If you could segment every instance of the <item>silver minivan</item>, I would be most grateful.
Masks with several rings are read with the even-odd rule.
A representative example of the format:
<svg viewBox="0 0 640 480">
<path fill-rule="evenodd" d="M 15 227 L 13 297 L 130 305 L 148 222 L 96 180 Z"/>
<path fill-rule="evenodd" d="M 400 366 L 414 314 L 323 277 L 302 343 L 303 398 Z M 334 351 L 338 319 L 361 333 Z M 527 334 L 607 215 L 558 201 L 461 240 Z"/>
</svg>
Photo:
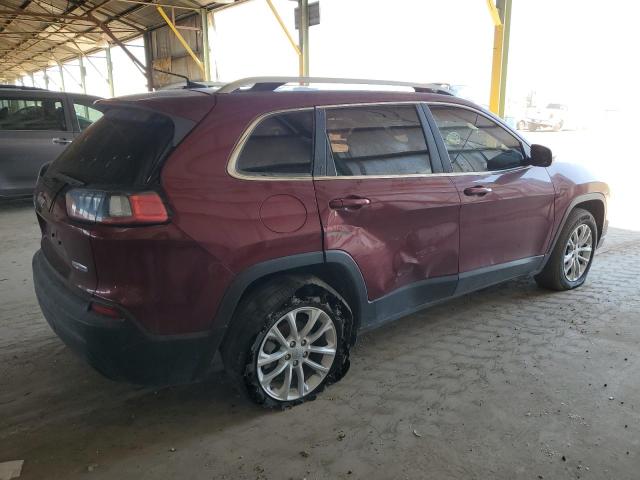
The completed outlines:
<svg viewBox="0 0 640 480">
<path fill-rule="evenodd" d="M 6 85 L 0 85 L 0 198 L 30 195 L 33 191 L 40 168 L 45 164 L 54 160 L 79 133 L 103 115 L 93 103 L 100 97 L 79 94 L 50 91 L 36 88 Z"/>
</svg>

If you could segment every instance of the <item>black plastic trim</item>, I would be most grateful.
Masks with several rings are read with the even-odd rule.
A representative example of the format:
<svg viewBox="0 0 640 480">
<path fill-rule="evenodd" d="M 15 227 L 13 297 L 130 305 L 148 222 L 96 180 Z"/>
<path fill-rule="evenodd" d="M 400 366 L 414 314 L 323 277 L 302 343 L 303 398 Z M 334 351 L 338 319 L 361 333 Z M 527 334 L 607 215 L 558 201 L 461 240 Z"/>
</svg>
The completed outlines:
<svg viewBox="0 0 640 480">
<path fill-rule="evenodd" d="M 45 318 L 53 330 L 70 349 L 82 357 L 98 371 L 109 378 L 120 379 L 139 384 L 164 385 L 191 382 L 207 373 L 224 332 L 217 330 L 186 335 L 172 335 L 150 336 L 125 314 L 123 319 L 114 319 L 99 315 L 89 310 L 90 302 L 108 303 L 70 286 L 52 268 L 40 249 L 33 257 L 33 276 L 36 295 Z"/>
<path fill-rule="evenodd" d="M 324 126 L 325 126 L 325 113 L 324 109 L 316 107 L 314 110 L 314 144 L 313 167 L 313 176 L 318 177 L 327 175 L 326 144 L 326 138 Z"/>
<path fill-rule="evenodd" d="M 539 267 L 538 271 L 540 271 L 544 268 L 550 257 L 554 249 L 560 235 L 572 210 L 579 204 L 589 201 L 598 201 L 602 202 L 604 210 L 604 218 L 601 232 L 597 232 L 601 235 L 597 240 L 596 244 L 598 248 L 602 242 L 602 238 L 606 232 L 607 222 L 607 204 L 605 196 L 603 194 L 596 192 L 590 192 L 592 193 L 583 194 L 576 197 L 572 200 L 564 212 L 563 217 L 557 229 L 554 234 L 553 238 L 541 264 Z"/>
<path fill-rule="evenodd" d="M 270 260 L 250 268 L 236 277 L 224 297 L 214 323 L 218 329 L 226 329 L 232 319 L 236 306 L 246 289 L 255 281 L 265 276 L 307 266 L 322 264 L 340 266 L 343 276 L 352 283 L 355 305 L 350 305 L 356 316 L 356 326 L 359 331 L 367 331 L 451 298 L 515 278 L 534 273 L 544 257 L 538 256 L 523 259 L 483 268 L 464 273 L 431 278 L 402 287 L 370 302 L 365 281 L 356 262 L 347 252 L 340 250 L 326 250 L 324 255 L 320 252 L 313 252 Z"/>
<path fill-rule="evenodd" d="M 442 168 L 442 173 L 452 173 L 452 167 L 450 161 L 449 155 L 432 113 L 426 102 L 421 102 L 420 107 L 431 131 L 439 156 L 439 160 Z"/>
<path fill-rule="evenodd" d="M 214 324 L 216 329 L 223 330 L 227 328 L 232 318 L 236 308 L 242 296 L 246 290 L 254 281 L 272 274 L 306 266 L 316 265 L 324 263 L 324 257 L 323 252 L 319 251 L 300 254 L 278 258 L 256 264 L 237 275 L 227 289 L 224 295 L 215 317 Z"/>
<path fill-rule="evenodd" d="M 497 284 L 505 281 L 532 273 L 538 270 L 540 265 L 544 258 L 544 255 L 540 255 L 476 269 L 468 272 L 460 273 L 458 285 L 455 291 L 456 296 L 461 295 Z"/>
</svg>

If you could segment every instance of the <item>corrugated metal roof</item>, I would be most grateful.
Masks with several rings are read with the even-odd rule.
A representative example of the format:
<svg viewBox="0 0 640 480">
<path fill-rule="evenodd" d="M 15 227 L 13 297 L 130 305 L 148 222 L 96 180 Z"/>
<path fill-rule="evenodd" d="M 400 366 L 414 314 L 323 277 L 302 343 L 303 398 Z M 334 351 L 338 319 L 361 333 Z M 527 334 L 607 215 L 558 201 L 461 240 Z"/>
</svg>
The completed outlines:
<svg viewBox="0 0 640 480">
<path fill-rule="evenodd" d="M 105 47 L 107 41 L 112 41 L 99 25 L 105 24 L 116 38 L 122 41 L 141 36 L 144 32 L 165 24 L 155 7 L 161 4 L 168 14 L 180 18 L 193 13 L 198 8 L 216 8 L 233 2 L 233 0 L 159 0 L 155 3 L 148 0 L 0 0 L 0 83 L 76 57 L 81 53 L 87 54 Z"/>
</svg>

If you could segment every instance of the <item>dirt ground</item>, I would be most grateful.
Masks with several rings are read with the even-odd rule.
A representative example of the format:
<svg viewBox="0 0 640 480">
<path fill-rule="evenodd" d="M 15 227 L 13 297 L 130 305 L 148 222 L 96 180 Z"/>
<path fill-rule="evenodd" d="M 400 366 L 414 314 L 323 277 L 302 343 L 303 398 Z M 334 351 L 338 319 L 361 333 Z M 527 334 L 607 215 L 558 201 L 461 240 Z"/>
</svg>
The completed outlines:
<svg viewBox="0 0 640 480">
<path fill-rule="evenodd" d="M 640 231 L 611 229 L 605 247 L 597 256 L 587 284 L 577 290 L 558 294 L 538 289 L 532 280 L 524 279 L 493 287 L 419 313 L 361 337 L 352 357 L 352 369 L 341 382 L 327 389 L 317 400 L 285 411 L 266 411 L 255 407 L 236 392 L 222 374 L 207 383 L 156 390 L 107 381 L 70 353 L 47 326 L 39 310 L 32 287 L 30 260 L 38 245 L 38 230 L 29 201 L 0 204 L 0 461 L 25 459 L 21 479 L 337 479 L 362 478 L 409 479 L 638 479 L 640 457 Z"/>
</svg>

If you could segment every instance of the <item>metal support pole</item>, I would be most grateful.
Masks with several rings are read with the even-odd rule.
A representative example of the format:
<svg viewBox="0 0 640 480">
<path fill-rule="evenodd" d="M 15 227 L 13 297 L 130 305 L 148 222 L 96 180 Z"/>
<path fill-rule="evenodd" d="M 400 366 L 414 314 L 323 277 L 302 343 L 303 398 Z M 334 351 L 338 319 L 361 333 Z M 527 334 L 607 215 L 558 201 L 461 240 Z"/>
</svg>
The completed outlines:
<svg viewBox="0 0 640 480">
<path fill-rule="evenodd" d="M 86 87 L 86 71 L 84 66 L 83 57 L 81 54 L 78 58 L 79 58 L 80 80 L 80 84 L 84 94 L 88 93 L 87 92 Z"/>
<path fill-rule="evenodd" d="M 31 84 L 32 84 L 31 86 L 35 87 L 35 81 L 33 72 L 29 73 L 29 76 L 31 80 Z"/>
<path fill-rule="evenodd" d="M 153 62 L 152 39 L 152 34 L 150 31 L 144 32 L 143 39 L 146 69 L 145 71 L 147 82 L 147 87 L 148 91 L 152 91 L 154 87 L 153 80 Z"/>
<path fill-rule="evenodd" d="M 48 90 L 49 88 L 49 78 L 47 73 L 47 69 L 45 68 L 44 67 L 43 72 L 45 85 L 45 89 Z"/>
<path fill-rule="evenodd" d="M 278 22 L 280 26 L 295 52 L 298 57 L 299 69 L 299 76 L 303 76 L 303 66 L 302 53 L 300 47 L 296 43 L 292 36 L 271 0 L 266 0 L 274 16 Z"/>
<path fill-rule="evenodd" d="M 61 82 L 62 91 L 66 91 L 64 76 L 64 70 L 62 66 L 62 64 L 58 63 L 59 72 L 60 76 Z"/>
<path fill-rule="evenodd" d="M 510 32 L 511 16 L 512 0 L 499 0 L 499 5 L 501 6 L 503 27 L 502 57 L 501 64 L 500 91 L 500 99 L 499 103 L 498 114 L 500 117 L 504 117 L 505 111 L 505 107 L 507 79 L 508 61 L 509 48 Z"/>
<path fill-rule="evenodd" d="M 107 71 L 107 79 L 109 87 L 110 94 L 111 98 L 115 96 L 114 82 L 113 77 L 113 67 L 110 48 L 110 45 L 108 45 L 105 50 L 106 57 Z"/>
<path fill-rule="evenodd" d="M 204 80 L 211 80 L 210 50 L 209 40 L 209 36 L 208 13 L 206 9 L 201 9 L 200 12 L 201 19 L 202 39 L 203 56 L 204 72 Z"/>
<path fill-rule="evenodd" d="M 309 76 L 309 17 L 308 0 L 298 0 L 298 4 L 300 17 L 299 26 L 299 42 L 301 53 L 299 68 L 300 76 Z"/>
</svg>

